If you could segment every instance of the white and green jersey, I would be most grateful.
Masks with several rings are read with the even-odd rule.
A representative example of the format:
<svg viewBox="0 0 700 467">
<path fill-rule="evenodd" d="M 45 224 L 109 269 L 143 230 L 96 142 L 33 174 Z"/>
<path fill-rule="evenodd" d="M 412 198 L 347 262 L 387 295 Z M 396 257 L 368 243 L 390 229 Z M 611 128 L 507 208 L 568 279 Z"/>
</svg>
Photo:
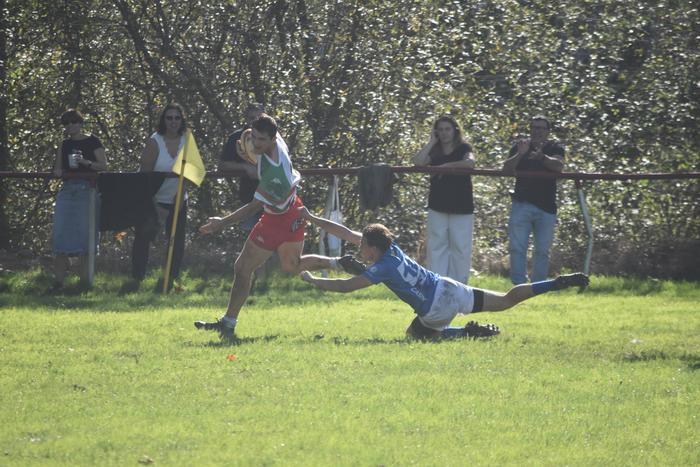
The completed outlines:
<svg viewBox="0 0 700 467">
<path fill-rule="evenodd" d="M 276 163 L 263 153 L 258 160 L 257 167 L 259 182 L 254 198 L 263 202 L 265 211 L 274 214 L 281 214 L 288 210 L 296 196 L 296 188 L 301 178 L 300 174 L 293 167 L 288 152 L 288 147 L 278 132 L 276 139 L 278 162 Z"/>
</svg>

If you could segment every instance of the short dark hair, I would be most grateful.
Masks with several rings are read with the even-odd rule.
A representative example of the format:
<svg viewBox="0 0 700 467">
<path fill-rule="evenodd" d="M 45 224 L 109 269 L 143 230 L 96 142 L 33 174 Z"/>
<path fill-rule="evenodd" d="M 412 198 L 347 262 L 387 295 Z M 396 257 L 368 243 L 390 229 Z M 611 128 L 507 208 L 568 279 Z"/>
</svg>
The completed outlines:
<svg viewBox="0 0 700 467">
<path fill-rule="evenodd" d="M 535 121 L 543 121 L 545 122 L 547 126 L 547 130 L 549 130 L 551 129 L 551 125 L 550 121 L 546 116 L 542 115 L 536 115 L 531 118 L 531 123 Z"/>
<path fill-rule="evenodd" d="M 78 110 L 72 108 L 65 111 L 61 116 L 60 121 L 62 125 L 66 125 L 72 123 L 84 123 L 84 119 L 82 115 Z"/>
<path fill-rule="evenodd" d="M 274 140 L 278 131 L 278 127 L 276 121 L 270 116 L 264 113 L 262 113 L 259 117 L 252 122 L 251 127 L 256 130 L 269 136 Z"/>
<path fill-rule="evenodd" d="M 184 109 L 181 105 L 175 102 L 171 102 L 166 105 L 161 111 L 159 116 L 159 120 L 157 129 L 157 133 L 161 135 L 166 134 L 166 120 L 165 115 L 168 110 L 177 110 L 182 118 L 181 121 L 181 125 L 178 131 L 178 134 L 181 135 L 184 133 L 187 127 L 187 123 L 185 114 Z"/>
<path fill-rule="evenodd" d="M 374 223 L 366 226 L 362 232 L 363 238 L 368 246 L 378 248 L 380 251 L 385 252 L 389 249 L 394 239 L 394 234 L 386 227 L 382 224 Z"/>
</svg>

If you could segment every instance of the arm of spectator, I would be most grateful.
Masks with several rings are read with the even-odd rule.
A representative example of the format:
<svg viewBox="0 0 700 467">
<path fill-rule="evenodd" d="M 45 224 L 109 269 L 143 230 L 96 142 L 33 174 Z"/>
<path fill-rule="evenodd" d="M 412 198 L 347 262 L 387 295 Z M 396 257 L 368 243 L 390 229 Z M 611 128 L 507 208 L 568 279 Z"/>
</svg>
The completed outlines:
<svg viewBox="0 0 700 467">
<path fill-rule="evenodd" d="M 459 161 L 447 162 L 438 166 L 439 167 L 458 168 L 473 169 L 475 166 L 475 158 L 473 152 L 469 152 L 465 154 L 465 158 Z"/>
<path fill-rule="evenodd" d="M 546 169 L 559 173 L 563 171 L 564 164 L 563 157 L 563 149 L 559 148 L 556 149 L 561 150 L 561 154 L 558 153 L 558 151 L 548 155 L 543 152 L 543 146 L 534 151 L 531 152 L 530 157 L 534 160 L 541 160 Z"/>
<path fill-rule="evenodd" d="M 517 149 L 516 153 L 508 158 L 504 163 L 502 170 L 507 173 L 511 174 L 515 173 L 515 169 L 520 161 L 529 150 L 530 143 L 529 139 L 522 139 L 517 141 Z"/>
<path fill-rule="evenodd" d="M 435 134 L 432 130 L 429 142 L 412 158 L 414 165 L 419 166 L 425 166 L 429 164 L 431 160 L 430 156 L 430 152 L 434 146 L 437 142 L 437 137 L 436 139 Z"/>
<path fill-rule="evenodd" d="M 149 138 L 145 145 L 140 161 L 139 172 L 151 172 L 154 170 L 155 166 L 158 156 L 158 144 L 153 138 Z"/>
<path fill-rule="evenodd" d="M 98 171 L 96 172 L 107 170 L 107 161 L 104 148 L 97 148 L 94 152 L 95 157 L 96 161 L 92 161 L 88 159 L 79 159 L 78 164 L 83 166 L 91 170 Z"/>
<path fill-rule="evenodd" d="M 240 162 L 229 160 L 222 160 L 219 162 L 218 169 L 221 171 L 227 171 L 240 170 L 245 172 L 247 177 L 253 179 L 258 179 L 257 166 L 246 162 Z"/>
<path fill-rule="evenodd" d="M 552 171 L 560 173 L 564 170 L 564 162 L 562 157 L 557 155 L 543 155 L 542 161 L 546 168 Z"/>
<path fill-rule="evenodd" d="M 59 177 L 63 176 L 62 175 L 63 170 L 62 163 L 62 151 L 59 149 L 56 153 L 53 171 L 54 176 Z"/>
</svg>

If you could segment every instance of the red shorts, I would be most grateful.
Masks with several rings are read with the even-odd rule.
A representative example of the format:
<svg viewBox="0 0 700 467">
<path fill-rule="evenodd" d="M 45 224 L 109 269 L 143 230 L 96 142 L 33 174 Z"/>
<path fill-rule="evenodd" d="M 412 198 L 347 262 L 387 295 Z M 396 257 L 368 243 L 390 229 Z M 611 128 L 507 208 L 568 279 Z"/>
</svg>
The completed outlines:
<svg viewBox="0 0 700 467">
<path fill-rule="evenodd" d="M 248 238 L 256 245 L 266 250 L 275 251 L 282 243 L 295 243 L 304 241 L 305 224 L 305 220 L 300 217 L 298 210 L 303 204 L 300 198 L 296 196 L 290 207 L 285 213 L 279 214 L 272 214 L 264 212 L 250 233 Z"/>
</svg>

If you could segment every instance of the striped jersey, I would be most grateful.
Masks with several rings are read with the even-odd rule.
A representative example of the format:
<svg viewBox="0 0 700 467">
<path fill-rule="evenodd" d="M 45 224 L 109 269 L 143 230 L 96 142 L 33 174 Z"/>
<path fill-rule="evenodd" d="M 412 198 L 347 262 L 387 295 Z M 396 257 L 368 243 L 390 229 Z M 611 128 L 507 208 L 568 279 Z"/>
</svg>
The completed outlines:
<svg viewBox="0 0 700 467">
<path fill-rule="evenodd" d="M 262 154 L 258 160 L 257 167 L 259 182 L 254 198 L 263 202 L 265 211 L 272 214 L 281 214 L 287 211 L 294 201 L 296 193 L 296 188 L 301 179 L 300 173 L 293 168 L 286 143 L 278 132 L 276 139 L 278 160 L 276 164 L 267 154 Z"/>
</svg>

